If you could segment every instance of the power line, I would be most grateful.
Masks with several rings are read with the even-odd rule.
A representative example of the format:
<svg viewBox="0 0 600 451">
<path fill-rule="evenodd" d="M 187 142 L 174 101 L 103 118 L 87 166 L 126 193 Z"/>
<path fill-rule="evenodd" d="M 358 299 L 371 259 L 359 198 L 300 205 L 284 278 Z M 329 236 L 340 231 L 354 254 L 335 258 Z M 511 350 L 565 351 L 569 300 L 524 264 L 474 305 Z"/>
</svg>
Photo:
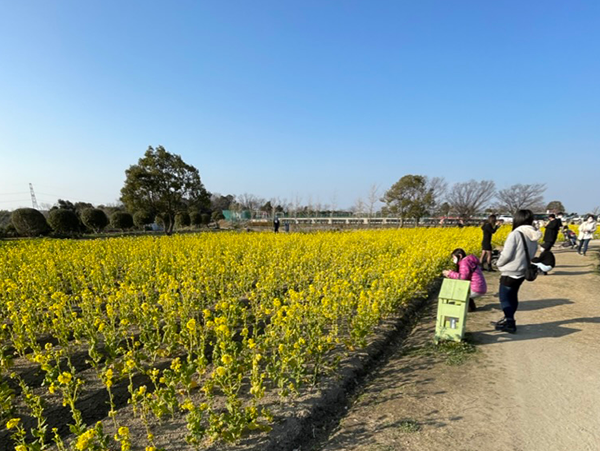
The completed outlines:
<svg viewBox="0 0 600 451">
<path fill-rule="evenodd" d="M 25 199 L 23 198 L 19 198 L 21 199 L 5 200 L 0 200 L 0 203 L 14 203 L 25 202 L 29 202 L 30 200 L 29 198 Z"/>
</svg>

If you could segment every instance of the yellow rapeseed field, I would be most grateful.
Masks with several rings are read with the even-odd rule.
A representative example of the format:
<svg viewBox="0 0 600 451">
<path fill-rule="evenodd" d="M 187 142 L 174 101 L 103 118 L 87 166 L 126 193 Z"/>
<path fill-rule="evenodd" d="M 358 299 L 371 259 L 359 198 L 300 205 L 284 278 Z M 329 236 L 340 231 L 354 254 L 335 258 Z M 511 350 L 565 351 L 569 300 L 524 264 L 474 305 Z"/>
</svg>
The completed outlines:
<svg viewBox="0 0 600 451">
<path fill-rule="evenodd" d="M 130 449 L 133 443 L 128 428 L 120 423 L 114 386 L 125 384 L 139 421 L 147 427 L 145 442 L 134 445 L 157 450 L 149 418 L 185 414 L 188 424 L 188 442 L 199 444 L 207 440 L 236 440 L 246 429 L 268 429 L 271 415 L 259 402 L 267 391 L 291 397 L 325 373 L 333 371 L 340 356 L 363 345 L 382 319 L 401 310 L 411 298 L 425 293 L 434 279 L 450 264 L 450 252 L 457 247 L 479 254 L 482 235 L 480 228 L 422 229 L 373 231 L 327 232 L 310 234 L 222 233 L 157 237 L 120 238 L 84 241 L 47 239 L 0 243 L 0 313 L 1 317 L 0 394 L 2 429 L 9 432 L 17 449 L 43 449 L 53 443 L 59 449 Z M 104 422 L 89 426 L 77 406 L 78 400 L 92 384 L 101 384 L 111 408 Z M 72 413 L 70 436 L 46 430 L 44 403 L 58 398 Z M 31 387 L 12 366 L 17 359 L 40 367 L 44 377 L 43 387 Z M 95 379 L 81 375 L 71 357 L 84 349 Z M 38 419 L 27 430 L 20 418 L 25 415 Z M 500 244 L 510 230 L 505 226 L 494 237 Z M 10 387 L 20 386 L 19 394 Z"/>
</svg>

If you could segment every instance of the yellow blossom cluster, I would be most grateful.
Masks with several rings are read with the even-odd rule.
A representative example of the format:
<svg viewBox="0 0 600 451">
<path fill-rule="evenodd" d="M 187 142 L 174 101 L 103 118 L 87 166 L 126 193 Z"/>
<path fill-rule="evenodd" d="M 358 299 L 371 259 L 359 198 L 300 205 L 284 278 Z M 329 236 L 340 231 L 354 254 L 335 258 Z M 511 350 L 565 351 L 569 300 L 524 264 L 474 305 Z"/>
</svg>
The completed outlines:
<svg viewBox="0 0 600 451">
<path fill-rule="evenodd" d="M 259 404 L 266 389 L 275 389 L 284 397 L 298 392 L 305 383 L 315 383 L 321 374 L 334 370 L 340 355 L 362 346 L 382 319 L 401 310 L 411 298 L 425 294 L 432 282 L 449 263 L 451 250 L 461 246 L 468 252 L 479 252 L 482 233 L 478 228 L 460 228 L 333 232 L 309 234 L 227 233 L 97 240 L 27 240 L 0 244 L 0 340 L 11 345 L 15 355 L 41 365 L 52 393 L 59 390 L 77 419 L 76 398 L 86 387 L 85 381 L 60 366 L 75 343 L 88 347 L 98 378 L 110 395 L 112 418 L 115 409 L 111 391 L 119 382 L 129 387 L 131 400 L 143 421 L 150 412 L 159 417 L 178 411 L 187 414 L 190 443 L 199 443 L 207 436 L 233 441 L 247 429 L 266 428 L 271 415 Z M 130 448 L 129 430 L 115 423 L 114 439 L 124 451 Z M 80 434 L 75 447 L 81 450 L 96 437 L 91 431 Z M 56 338 L 57 345 L 40 347 L 36 339 L 42 335 Z M 148 377 L 148 388 L 134 385 L 133 374 L 142 373 Z M 502 228 L 493 238 L 501 244 L 509 230 Z M 9 368 L 0 365 L 0 376 L 8 378 Z M 154 364 L 166 359 L 169 364 L 157 369 Z M 223 411 L 223 403 L 215 398 L 224 396 L 228 410 Z M 150 434 L 147 449 L 155 449 Z M 7 426 L 14 427 L 17 420 L 10 420 Z"/>
</svg>

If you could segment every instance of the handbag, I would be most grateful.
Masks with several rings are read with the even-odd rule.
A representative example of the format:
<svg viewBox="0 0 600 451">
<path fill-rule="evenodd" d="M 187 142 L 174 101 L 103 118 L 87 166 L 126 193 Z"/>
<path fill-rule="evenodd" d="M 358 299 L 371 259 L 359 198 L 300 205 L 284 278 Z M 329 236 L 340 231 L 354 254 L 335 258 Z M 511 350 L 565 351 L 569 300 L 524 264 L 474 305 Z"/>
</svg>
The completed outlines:
<svg viewBox="0 0 600 451">
<path fill-rule="evenodd" d="M 537 278 L 538 272 L 538 266 L 531 263 L 530 257 L 527 244 L 523 233 L 519 231 L 520 236 L 521 235 L 525 250 L 527 261 L 527 265 L 525 271 L 525 280 L 529 281 L 533 281 Z"/>
</svg>

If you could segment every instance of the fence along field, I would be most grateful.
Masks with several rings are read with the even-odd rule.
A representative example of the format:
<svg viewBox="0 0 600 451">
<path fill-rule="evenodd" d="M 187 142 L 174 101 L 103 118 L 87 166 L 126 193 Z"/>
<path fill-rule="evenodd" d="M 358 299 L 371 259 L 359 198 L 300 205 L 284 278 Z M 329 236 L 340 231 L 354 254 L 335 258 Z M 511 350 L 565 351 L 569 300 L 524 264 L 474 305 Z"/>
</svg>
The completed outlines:
<svg viewBox="0 0 600 451">
<path fill-rule="evenodd" d="M 0 449 L 37 450 L 46 448 L 86 450 L 115 449 L 169 449 L 157 431 L 157 418 L 167 425 L 172 418 L 186 417 L 186 440 L 199 448 L 214 440 L 232 441 L 253 430 L 267 431 L 273 418 L 263 402 L 265 394 L 290 397 L 334 371 L 341 356 L 360 348 L 382 319 L 402 308 L 413 296 L 423 293 L 448 263 L 451 250 L 459 246 L 472 253 L 480 249 L 480 228 L 337 232 L 306 234 L 229 233 L 158 237 L 119 238 L 92 241 L 36 240 L 0 243 L 0 377 Z M 130 430 L 131 418 L 121 412 L 132 404 L 138 433 Z M 509 231 L 503 227 L 496 237 L 500 242 Z"/>
</svg>

